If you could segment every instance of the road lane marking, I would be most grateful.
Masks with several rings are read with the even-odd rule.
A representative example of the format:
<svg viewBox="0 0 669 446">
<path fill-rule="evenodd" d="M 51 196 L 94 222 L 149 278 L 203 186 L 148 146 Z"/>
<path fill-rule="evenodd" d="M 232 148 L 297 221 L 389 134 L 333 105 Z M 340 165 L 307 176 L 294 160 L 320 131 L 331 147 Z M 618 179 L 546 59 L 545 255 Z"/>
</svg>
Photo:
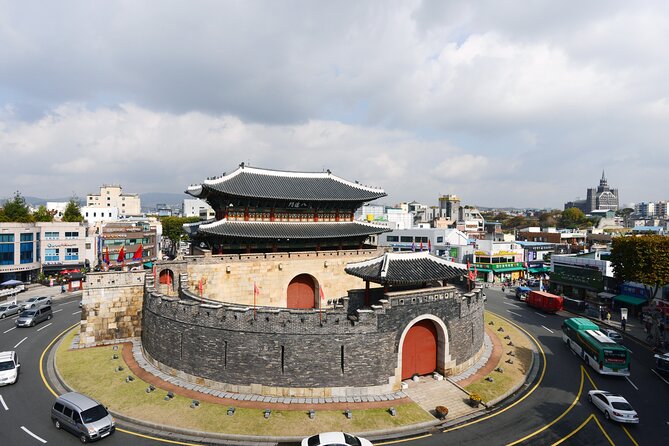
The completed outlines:
<svg viewBox="0 0 669 446">
<path fill-rule="evenodd" d="M 512 306 L 516 306 L 516 304 L 515 303 L 507 302 L 504 301 L 501 303 Z"/>
<path fill-rule="evenodd" d="M 573 431 L 566 436 L 551 445 L 552 446 L 556 446 L 560 444 L 565 441 L 578 432 L 592 420 L 594 420 L 597 425 L 612 446 L 616 446 L 615 445 L 610 437 L 594 414 L 591 414 L 587 419 Z"/>
<path fill-rule="evenodd" d="M 639 445 L 632 436 L 625 426 L 621 425 L 622 428 L 627 435 L 633 443 L 635 446 L 639 446 Z"/>
<path fill-rule="evenodd" d="M 21 429 L 28 434 L 39 441 L 43 443 L 47 443 L 47 441 L 41 438 L 33 433 L 29 430 L 23 426 L 21 426 Z"/>
<path fill-rule="evenodd" d="M 522 315 L 514 312 L 510 310 L 507 310 L 507 312 L 508 312 L 515 315 L 519 317 L 522 317 Z"/>
<path fill-rule="evenodd" d="M 13 327 L 3 332 L 5 334 L 17 328 L 15 327 Z"/>
<path fill-rule="evenodd" d="M 50 323 L 46 325 L 37 330 L 38 331 L 40 331 L 50 326 L 51 325 L 53 324 L 51 323 Z"/>
<path fill-rule="evenodd" d="M 59 304 L 58 306 L 62 306 L 71 304 L 76 302 L 76 300 L 72 300 L 74 301 Z"/>
<path fill-rule="evenodd" d="M 14 348 L 16 348 L 23 342 L 28 338 L 26 337 L 25 337 L 15 345 Z"/>
<path fill-rule="evenodd" d="M 42 381 L 45 386 L 53 396 L 58 397 L 59 396 L 48 383 L 44 374 L 44 368 L 43 364 L 46 353 L 58 339 L 62 337 L 66 333 L 81 324 L 79 323 L 75 323 L 69 327 L 64 330 L 59 334 L 51 340 L 51 341 L 45 348 L 40 356 L 39 363 L 39 370 Z"/>
<path fill-rule="evenodd" d="M 57 309 L 59 310 L 54 310 L 53 313 L 54 313 L 64 310 L 62 309 Z"/>
<path fill-rule="evenodd" d="M 541 325 L 542 327 L 551 333 L 555 333 L 550 329 L 548 328 L 543 325 Z"/>
<path fill-rule="evenodd" d="M 374 443 L 374 445 L 378 446 L 385 445 L 401 443 L 420 439 L 429 437 L 433 435 L 428 433 L 420 436 L 395 440 L 394 440 L 383 442 Z"/>
<path fill-rule="evenodd" d="M 8 407 L 5 402 L 2 396 L 0 394 L 0 402 L 4 408 L 6 412 L 7 411 L 9 410 Z"/>
<path fill-rule="evenodd" d="M 628 378 L 630 377 L 625 376 L 626 380 L 638 391 L 639 390 L 637 386 Z"/>
<path fill-rule="evenodd" d="M 661 376 L 660 374 L 655 371 L 656 370 L 651 369 L 651 371 L 655 374 L 663 381 L 667 384 L 669 385 L 669 381 L 668 381 Z M 669 425 L 669 422 L 668 423 Z"/>
<path fill-rule="evenodd" d="M 546 315 L 540 313 L 535 311 L 534 313 L 544 318 L 546 318 Z"/>
<path fill-rule="evenodd" d="M 72 313 L 72 315 L 80 314 L 81 312 L 82 311 L 79 311 Z"/>
<path fill-rule="evenodd" d="M 537 381 L 532 388 L 516 401 L 498 411 L 486 416 L 484 416 L 473 421 L 464 423 L 460 425 L 446 429 L 442 431 L 444 433 L 456 430 L 479 423 L 497 416 L 511 409 L 529 397 L 541 384 L 545 375 L 547 367 L 547 360 L 545 352 L 540 344 L 535 337 L 519 325 L 510 320 L 491 312 L 506 322 L 512 325 L 527 335 L 535 344 L 542 359 L 542 365 L 541 372 Z"/>
</svg>

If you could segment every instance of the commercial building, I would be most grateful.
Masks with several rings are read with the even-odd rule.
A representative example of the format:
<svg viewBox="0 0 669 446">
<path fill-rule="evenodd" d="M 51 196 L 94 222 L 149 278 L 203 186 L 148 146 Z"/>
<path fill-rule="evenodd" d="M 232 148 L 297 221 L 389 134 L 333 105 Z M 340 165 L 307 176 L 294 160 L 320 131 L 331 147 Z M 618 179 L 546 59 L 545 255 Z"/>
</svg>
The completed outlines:
<svg viewBox="0 0 669 446">
<path fill-rule="evenodd" d="M 524 250 L 520 245 L 514 242 L 500 242 L 492 240 L 476 240 L 472 269 L 476 270 L 478 275 L 477 278 L 489 283 L 513 280 L 517 280 L 524 277 L 525 269 L 523 260 Z"/>
<path fill-rule="evenodd" d="M 196 198 L 191 199 L 184 199 L 182 207 L 182 215 L 185 217 L 198 217 L 203 220 L 209 220 L 215 218 L 215 212 L 213 208 L 204 200 Z"/>
</svg>

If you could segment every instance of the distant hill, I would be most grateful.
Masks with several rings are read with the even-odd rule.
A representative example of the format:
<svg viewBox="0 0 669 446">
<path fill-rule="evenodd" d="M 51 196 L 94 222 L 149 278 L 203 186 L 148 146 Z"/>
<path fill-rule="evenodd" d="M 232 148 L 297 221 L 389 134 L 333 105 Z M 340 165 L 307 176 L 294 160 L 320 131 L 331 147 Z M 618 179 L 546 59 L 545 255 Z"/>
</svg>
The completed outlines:
<svg viewBox="0 0 669 446">
<path fill-rule="evenodd" d="M 155 193 L 141 193 L 140 195 L 142 208 L 149 208 L 151 209 L 156 208 L 156 204 L 165 204 L 169 206 L 180 206 L 183 204 L 183 200 L 187 198 L 193 198 L 185 193 L 161 193 L 157 192 Z"/>
</svg>

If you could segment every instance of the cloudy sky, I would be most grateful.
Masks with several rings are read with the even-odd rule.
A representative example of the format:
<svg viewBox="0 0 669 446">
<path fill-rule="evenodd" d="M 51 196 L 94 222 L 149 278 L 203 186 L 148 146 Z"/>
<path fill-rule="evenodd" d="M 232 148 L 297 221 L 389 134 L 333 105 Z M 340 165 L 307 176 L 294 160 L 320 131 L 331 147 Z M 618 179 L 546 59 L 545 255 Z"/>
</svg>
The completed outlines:
<svg viewBox="0 0 669 446">
<path fill-rule="evenodd" d="M 563 202 L 585 196 L 586 188 L 596 186 L 604 168 L 610 185 L 620 189 L 622 203 L 669 199 L 669 3 L 665 1 L 422 1 L 112 1 L 0 1 L 0 198 L 19 190 L 24 196 L 61 197 L 96 192 L 102 183 L 120 183 L 126 192 L 182 192 L 188 185 L 233 170 L 242 160 L 254 166 L 285 170 L 320 171 L 328 168 L 341 177 L 386 189 L 388 203 L 415 200 L 435 205 L 440 194 L 458 194 L 466 205 L 562 208 Z"/>
</svg>

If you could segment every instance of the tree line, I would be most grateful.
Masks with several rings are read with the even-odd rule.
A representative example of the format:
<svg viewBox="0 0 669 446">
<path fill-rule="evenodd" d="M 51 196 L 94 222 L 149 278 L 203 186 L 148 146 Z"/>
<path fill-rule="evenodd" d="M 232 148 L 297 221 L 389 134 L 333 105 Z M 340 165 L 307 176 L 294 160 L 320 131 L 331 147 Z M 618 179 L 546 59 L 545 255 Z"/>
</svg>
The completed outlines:
<svg viewBox="0 0 669 446">
<path fill-rule="evenodd" d="M 7 200 L 0 209 L 0 222 L 34 223 L 35 222 L 53 222 L 56 212 L 48 210 L 45 205 L 40 205 L 37 210 L 31 212 L 30 208 L 21 194 L 17 191 L 12 199 Z M 66 206 L 65 210 L 62 217 L 62 221 L 67 222 L 80 222 L 84 220 L 76 197 L 72 197 Z"/>
<path fill-rule="evenodd" d="M 588 217 L 580 210 L 576 208 L 570 208 L 563 211 L 556 210 L 544 211 L 531 216 L 519 215 L 510 215 L 505 212 L 486 212 L 482 214 L 486 221 L 495 221 L 501 223 L 502 230 L 515 230 L 533 226 L 544 227 L 554 227 L 570 229 L 581 229 L 590 227 L 596 225 L 599 221 L 599 217 Z"/>
</svg>

